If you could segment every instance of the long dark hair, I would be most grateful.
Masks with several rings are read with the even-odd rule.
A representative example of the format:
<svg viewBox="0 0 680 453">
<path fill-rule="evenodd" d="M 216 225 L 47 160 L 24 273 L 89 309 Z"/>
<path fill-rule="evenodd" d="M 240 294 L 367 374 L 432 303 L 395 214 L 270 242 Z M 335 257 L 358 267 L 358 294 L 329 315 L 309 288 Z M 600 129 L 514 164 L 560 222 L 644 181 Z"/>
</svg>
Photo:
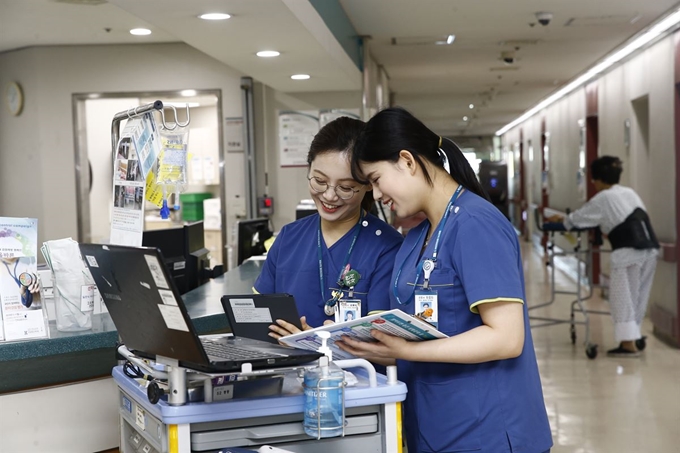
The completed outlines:
<svg viewBox="0 0 680 453">
<path fill-rule="evenodd" d="M 340 117 L 330 122 L 321 128 L 315 136 L 311 144 L 307 157 L 307 162 L 310 166 L 316 157 L 321 154 L 333 152 L 345 153 L 350 160 L 352 149 L 354 148 L 356 141 L 366 124 L 362 121 L 347 117 Z M 365 211 L 371 211 L 374 205 L 374 203 L 372 191 L 367 191 L 362 201 L 361 206 Z M 366 184 L 364 181 L 356 180 L 361 183 Z"/>
<path fill-rule="evenodd" d="M 441 149 L 446 155 L 449 162 L 451 177 L 465 188 L 488 200 L 488 196 L 482 187 L 469 163 L 457 145 L 451 140 L 443 139 L 432 131 L 405 109 L 398 107 L 393 107 L 382 110 L 369 120 L 357 140 L 352 152 L 352 174 L 354 179 L 364 182 L 365 178 L 362 174 L 359 166 L 361 162 L 376 162 L 381 161 L 398 162 L 400 150 L 408 150 L 421 167 L 428 184 L 433 185 L 432 179 L 424 164 L 424 160 L 443 168 L 445 163 L 437 151 Z"/>
</svg>

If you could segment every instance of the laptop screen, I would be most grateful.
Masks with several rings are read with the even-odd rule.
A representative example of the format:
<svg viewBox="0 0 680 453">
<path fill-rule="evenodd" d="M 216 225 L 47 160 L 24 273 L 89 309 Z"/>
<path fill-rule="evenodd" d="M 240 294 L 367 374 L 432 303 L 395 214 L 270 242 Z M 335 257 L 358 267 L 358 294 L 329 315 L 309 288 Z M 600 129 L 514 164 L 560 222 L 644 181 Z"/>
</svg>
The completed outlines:
<svg viewBox="0 0 680 453">
<path fill-rule="evenodd" d="M 197 364 L 207 364 L 208 360 L 196 334 L 183 302 L 165 268 L 160 250 L 152 248 L 139 248 L 109 245 L 91 244 L 81 244 L 80 249 L 122 340 L 129 349 L 142 356 L 152 358 L 159 355 Z"/>
</svg>

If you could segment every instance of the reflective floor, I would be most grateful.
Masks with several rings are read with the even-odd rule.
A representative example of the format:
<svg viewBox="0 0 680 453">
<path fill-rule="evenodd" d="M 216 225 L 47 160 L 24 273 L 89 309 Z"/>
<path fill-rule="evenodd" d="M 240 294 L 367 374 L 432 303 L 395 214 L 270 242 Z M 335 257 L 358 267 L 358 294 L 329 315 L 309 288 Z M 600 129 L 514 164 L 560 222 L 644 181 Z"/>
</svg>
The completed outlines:
<svg viewBox="0 0 680 453">
<path fill-rule="evenodd" d="M 533 335 L 554 442 L 552 453 L 654 453 L 680 452 L 680 350 L 667 346 L 652 335 L 651 323 L 645 321 L 644 334 L 648 336 L 645 350 L 639 358 L 611 358 L 606 356 L 606 350 L 615 347 L 611 319 L 606 315 L 592 315 L 590 323 L 591 342 L 599 345 L 599 353 L 594 360 L 587 359 L 583 343 L 585 336 L 585 326 L 578 326 L 576 345 L 572 345 L 568 324 L 532 328 Z M 523 250 L 527 296 L 530 307 L 550 299 L 550 276 L 541 256 L 527 243 L 523 243 Z M 530 311 L 530 315 L 568 319 L 571 302 L 576 296 L 558 295 L 551 306 Z M 606 311 L 608 308 L 597 289 L 587 304 L 589 309 Z M 573 290 L 575 282 L 557 270 L 555 280 L 558 289 Z"/>
</svg>

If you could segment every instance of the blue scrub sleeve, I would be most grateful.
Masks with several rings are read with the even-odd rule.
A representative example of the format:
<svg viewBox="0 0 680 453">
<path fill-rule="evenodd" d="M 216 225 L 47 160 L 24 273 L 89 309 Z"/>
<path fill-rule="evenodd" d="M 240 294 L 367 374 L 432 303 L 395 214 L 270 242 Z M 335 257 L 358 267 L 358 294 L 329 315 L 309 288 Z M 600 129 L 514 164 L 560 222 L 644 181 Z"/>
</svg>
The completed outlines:
<svg viewBox="0 0 680 453">
<path fill-rule="evenodd" d="M 391 247 L 385 250 L 376 262 L 376 268 L 371 279 L 371 284 L 367 296 L 368 313 L 375 311 L 389 310 L 391 307 L 391 300 L 393 297 L 390 284 L 394 266 L 396 255 L 401 245 L 401 241 L 395 241 Z"/>
<path fill-rule="evenodd" d="M 516 235 L 508 225 L 507 229 L 495 219 L 480 219 L 476 217 L 470 217 L 460 225 L 456 239 L 453 256 L 454 260 L 454 268 L 460 279 L 471 310 L 477 314 L 476 304 L 506 300 L 524 303 L 523 278 L 520 271 L 521 259 Z"/>
<path fill-rule="evenodd" d="M 286 239 L 285 236 L 285 226 L 277 236 L 267 254 L 262 270 L 253 287 L 256 292 L 262 294 L 267 294 L 276 293 L 276 267 L 278 260 L 279 251 Z"/>
</svg>

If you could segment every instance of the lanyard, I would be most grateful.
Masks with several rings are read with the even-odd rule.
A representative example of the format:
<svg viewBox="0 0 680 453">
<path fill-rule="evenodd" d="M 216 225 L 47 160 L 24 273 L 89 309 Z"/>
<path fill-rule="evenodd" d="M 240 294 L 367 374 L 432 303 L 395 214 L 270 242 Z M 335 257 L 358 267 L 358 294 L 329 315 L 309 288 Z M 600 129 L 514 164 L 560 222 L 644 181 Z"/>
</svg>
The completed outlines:
<svg viewBox="0 0 680 453">
<path fill-rule="evenodd" d="M 338 285 L 342 287 L 342 277 L 346 267 L 360 231 L 360 227 L 363 219 L 363 211 L 362 209 L 359 220 L 353 229 L 354 233 L 351 244 L 347 252 L 343 266 L 342 265 L 338 279 Z M 325 285 L 323 267 L 323 256 L 321 242 L 321 219 L 319 219 L 319 227 L 317 231 L 317 246 L 320 281 L 320 285 L 322 300 L 326 299 L 323 296 Z M 335 298 L 331 297 L 328 302 L 333 301 L 332 306 L 335 302 Z"/>
<path fill-rule="evenodd" d="M 423 228 L 413 246 L 398 269 L 393 286 L 393 294 L 399 304 L 409 304 L 413 297 L 424 265 L 426 261 L 430 261 L 431 266 L 426 273 L 426 284 L 429 279 L 429 275 L 436 262 L 439 249 L 441 236 L 445 225 L 455 202 L 459 196 L 463 187 L 460 184 L 449 201 L 443 216 L 435 232 L 436 237 L 432 256 L 431 260 L 420 259 L 417 268 L 413 288 L 408 298 L 403 301 L 400 299 L 398 291 L 398 282 L 405 264 L 409 257 L 420 243 L 422 237 L 426 229 Z"/>
</svg>

